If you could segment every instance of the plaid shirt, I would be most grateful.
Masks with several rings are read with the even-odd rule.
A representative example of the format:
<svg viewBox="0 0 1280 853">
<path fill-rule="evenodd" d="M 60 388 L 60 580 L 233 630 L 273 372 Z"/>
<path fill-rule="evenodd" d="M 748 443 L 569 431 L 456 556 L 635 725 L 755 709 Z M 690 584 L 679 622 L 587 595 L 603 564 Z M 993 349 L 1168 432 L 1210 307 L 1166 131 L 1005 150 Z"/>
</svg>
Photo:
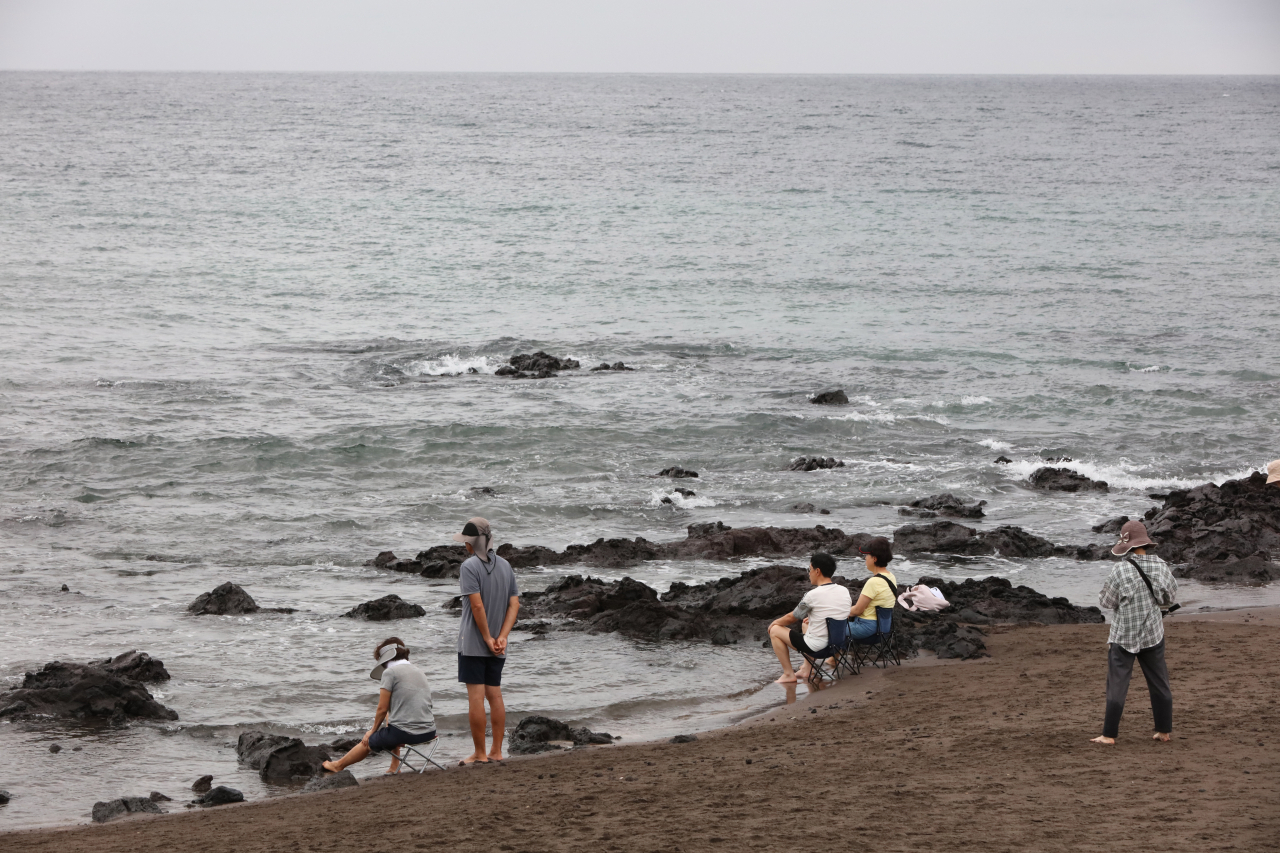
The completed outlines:
<svg viewBox="0 0 1280 853">
<path fill-rule="evenodd" d="M 1166 563 L 1157 556 L 1131 554 L 1118 562 L 1107 577 L 1099 596 L 1101 609 L 1114 611 L 1108 642 L 1117 644 L 1131 653 L 1155 646 L 1164 639 L 1164 631 L 1160 607 L 1170 606 L 1176 598 L 1177 585 Z M 1159 606 L 1139 574 L 1127 560 L 1133 559 L 1143 570 L 1151 582 Z"/>
</svg>

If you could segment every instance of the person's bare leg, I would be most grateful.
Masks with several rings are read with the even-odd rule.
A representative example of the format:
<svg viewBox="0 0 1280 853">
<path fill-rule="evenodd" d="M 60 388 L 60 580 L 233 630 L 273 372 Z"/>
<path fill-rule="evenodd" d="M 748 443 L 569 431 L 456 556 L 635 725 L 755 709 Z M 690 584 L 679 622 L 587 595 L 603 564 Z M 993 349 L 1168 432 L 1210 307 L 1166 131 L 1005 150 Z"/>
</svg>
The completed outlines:
<svg viewBox="0 0 1280 853">
<path fill-rule="evenodd" d="M 1155 732 L 1153 735 L 1153 740 L 1160 742 L 1169 742 L 1171 739 L 1171 733 L 1159 732 Z"/>
<path fill-rule="evenodd" d="M 783 670 L 783 675 L 774 683 L 796 683 L 798 679 L 790 660 L 789 629 L 775 625 L 770 628 L 769 634 L 773 648 Z"/>
<path fill-rule="evenodd" d="M 467 689 L 469 708 L 468 719 L 474 747 L 473 753 L 463 760 L 462 764 L 487 763 L 486 750 L 485 745 L 486 741 L 485 684 L 466 684 Z"/>
<path fill-rule="evenodd" d="M 398 746 L 391 750 L 392 760 L 387 774 L 394 774 L 399 771 L 400 763 L 400 748 Z"/>
<path fill-rule="evenodd" d="M 359 743 L 337 761 L 326 761 L 322 763 L 323 769 L 332 772 L 339 772 L 349 766 L 361 761 L 370 754 L 369 748 L 364 743 Z"/>
<path fill-rule="evenodd" d="M 492 745 L 488 753 L 488 759 L 493 760 L 503 760 L 502 747 L 505 731 L 505 706 L 500 687 L 485 685 L 485 696 L 488 702 L 491 722 L 491 731 Z"/>
<path fill-rule="evenodd" d="M 1089 741 L 1093 743 L 1112 745 L 1116 742 L 1114 738 L 1103 736 L 1097 736 Z"/>
</svg>

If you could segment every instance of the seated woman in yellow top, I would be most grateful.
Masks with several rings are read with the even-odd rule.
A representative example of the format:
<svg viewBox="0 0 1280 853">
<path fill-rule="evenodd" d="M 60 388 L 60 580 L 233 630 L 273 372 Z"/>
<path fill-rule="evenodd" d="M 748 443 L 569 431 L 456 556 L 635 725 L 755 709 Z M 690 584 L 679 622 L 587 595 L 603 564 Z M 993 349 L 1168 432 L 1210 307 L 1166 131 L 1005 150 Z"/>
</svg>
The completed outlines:
<svg viewBox="0 0 1280 853">
<path fill-rule="evenodd" d="M 893 608 L 897 595 L 896 577 L 886 568 L 893 558 L 889 541 L 883 537 L 874 537 L 858 550 L 866 557 L 866 566 L 873 576 L 863 583 L 862 592 L 850 610 L 849 632 L 854 640 L 869 638 L 877 632 L 877 607 Z"/>
</svg>

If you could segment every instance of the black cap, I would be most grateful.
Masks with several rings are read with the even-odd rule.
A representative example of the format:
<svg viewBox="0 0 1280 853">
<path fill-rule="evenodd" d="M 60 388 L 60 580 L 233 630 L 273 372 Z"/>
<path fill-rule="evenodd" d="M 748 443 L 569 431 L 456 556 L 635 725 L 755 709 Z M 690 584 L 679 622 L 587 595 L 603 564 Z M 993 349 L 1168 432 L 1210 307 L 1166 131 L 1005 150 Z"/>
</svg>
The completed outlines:
<svg viewBox="0 0 1280 853">
<path fill-rule="evenodd" d="M 889 540 L 884 537 L 873 537 L 859 548 L 860 553 L 873 556 L 878 566 L 882 568 L 887 567 L 894 557 Z"/>
</svg>

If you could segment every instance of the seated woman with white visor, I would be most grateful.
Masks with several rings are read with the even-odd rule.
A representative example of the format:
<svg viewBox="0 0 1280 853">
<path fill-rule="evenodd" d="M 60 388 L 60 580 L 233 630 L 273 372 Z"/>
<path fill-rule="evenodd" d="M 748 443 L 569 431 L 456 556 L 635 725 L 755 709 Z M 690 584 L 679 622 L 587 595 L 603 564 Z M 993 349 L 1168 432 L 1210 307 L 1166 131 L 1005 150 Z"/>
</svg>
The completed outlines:
<svg viewBox="0 0 1280 853">
<path fill-rule="evenodd" d="M 409 651 L 399 638 L 393 637 L 380 643 L 373 653 L 378 665 L 369 673 L 372 679 L 380 682 L 379 701 L 373 725 L 358 744 L 339 760 L 323 762 L 323 769 L 338 772 L 374 753 L 389 751 L 393 754 L 389 773 L 396 773 L 400 766 L 400 746 L 425 743 L 435 738 L 436 734 L 430 689 L 425 675 L 408 661 Z"/>
</svg>

